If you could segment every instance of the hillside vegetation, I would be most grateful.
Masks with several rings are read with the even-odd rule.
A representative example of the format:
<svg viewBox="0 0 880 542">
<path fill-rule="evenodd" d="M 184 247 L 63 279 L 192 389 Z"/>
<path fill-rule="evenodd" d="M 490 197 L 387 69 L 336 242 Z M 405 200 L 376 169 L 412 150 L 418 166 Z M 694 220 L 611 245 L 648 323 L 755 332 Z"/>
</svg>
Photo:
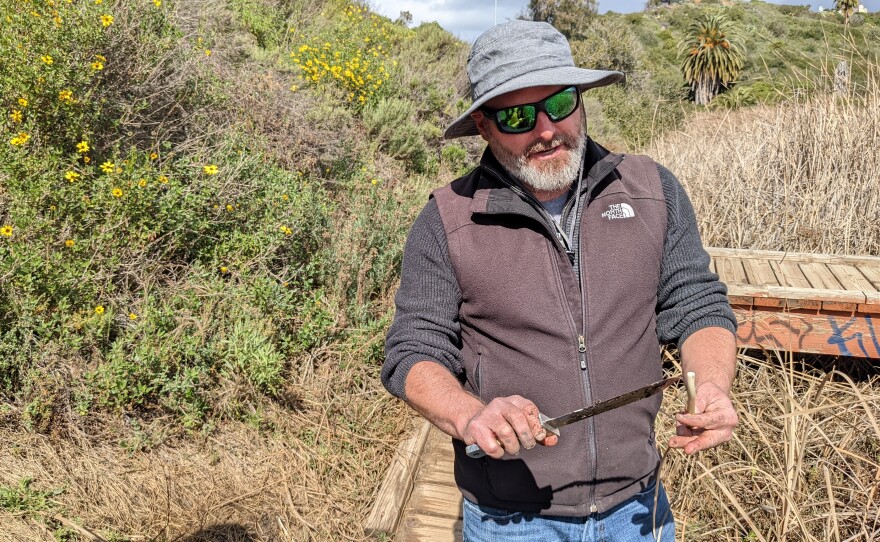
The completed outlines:
<svg viewBox="0 0 880 542">
<path fill-rule="evenodd" d="M 469 48 L 434 23 L 411 28 L 341 0 L 0 0 L 0 113 L 0 488 L 0 540 L 363 540 L 361 524 L 396 444 L 410 427 L 409 411 L 380 387 L 378 375 L 406 231 L 432 189 L 467 171 L 481 153 L 480 140 L 441 142 L 441 130 L 470 102 L 463 69 Z M 590 133 L 617 149 L 646 149 L 682 175 L 701 216 L 701 227 L 711 244 L 870 253 L 878 251 L 876 163 L 858 150 L 877 144 L 876 16 L 844 21 L 758 2 L 727 7 L 703 3 L 590 20 L 591 35 L 573 41 L 577 60 L 590 66 L 625 69 L 629 83 L 589 93 Z M 852 506 L 836 528 L 845 538 L 868 532 L 872 493 L 842 494 L 879 462 L 880 436 L 869 386 L 834 382 L 812 397 L 824 409 L 840 403 L 864 409 L 868 418 L 842 418 L 858 435 L 843 452 L 816 451 L 834 468 L 823 478 L 810 471 L 792 477 L 776 514 L 754 515 L 728 504 L 702 508 L 669 483 L 693 537 L 717 541 L 717 535 L 793 541 L 790 517 L 809 523 L 802 540 L 823 540 L 830 531 L 812 497 L 826 481 Z M 672 54 L 689 17 L 701 10 L 725 10 L 747 30 L 749 57 L 743 83 L 718 99 L 725 109 L 763 103 L 762 109 L 695 116 Z M 777 373 L 772 363 L 753 375 L 752 382 L 786 383 L 793 393 L 816 387 L 816 380 Z M 773 443 L 800 438 L 811 426 L 774 425 L 764 430 Z M 850 86 L 832 95 L 832 73 L 842 58 L 853 66 Z M 781 231 L 767 236 L 766 221 L 778 215 Z M 756 453 L 749 439 L 734 460 Z M 700 462 L 677 462 L 675 469 L 698 469 Z M 723 465 L 724 456 L 708 454 L 706 462 Z M 822 425 L 829 436 L 845 429 Z"/>
</svg>

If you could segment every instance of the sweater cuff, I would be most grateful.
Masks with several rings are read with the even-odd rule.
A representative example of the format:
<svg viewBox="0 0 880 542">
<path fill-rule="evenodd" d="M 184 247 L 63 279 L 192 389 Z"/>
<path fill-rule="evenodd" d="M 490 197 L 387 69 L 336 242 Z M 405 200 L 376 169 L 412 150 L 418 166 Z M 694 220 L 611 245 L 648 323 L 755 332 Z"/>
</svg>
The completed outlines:
<svg viewBox="0 0 880 542">
<path fill-rule="evenodd" d="M 423 361 L 433 362 L 449 371 L 449 367 L 438 361 L 426 357 L 417 353 L 413 353 L 405 357 L 395 365 L 394 372 L 384 383 L 387 390 L 393 395 L 406 402 L 405 385 L 408 374 L 414 365 Z"/>
<path fill-rule="evenodd" d="M 685 330 L 678 339 L 677 345 L 680 352 L 682 345 L 690 335 L 702 329 L 710 327 L 717 327 L 726 329 L 736 336 L 737 325 L 729 319 L 725 317 L 716 315 L 710 315 L 702 318 L 694 322 L 689 326 Z"/>
</svg>

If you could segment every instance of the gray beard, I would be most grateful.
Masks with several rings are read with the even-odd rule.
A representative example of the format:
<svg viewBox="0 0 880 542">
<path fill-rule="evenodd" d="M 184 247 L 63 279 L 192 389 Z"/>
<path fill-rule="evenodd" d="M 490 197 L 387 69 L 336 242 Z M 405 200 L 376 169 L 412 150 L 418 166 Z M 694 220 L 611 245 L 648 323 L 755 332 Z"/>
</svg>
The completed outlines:
<svg viewBox="0 0 880 542">
<path fill-rule="evenodd" d="M 535 191 L 550 192 L 556 191 L 570 187 L 576 178 L 582 165 L 585 150 L 586 134 L 582 130 L 577 137 L 570 137 L 566 135 L 558 135 L 548 144 L 539 143 L 533 146 L 523 155 L 518 156 L 511 153 L 490 141 L 489 145 L 494 155 L 505 169 L 529 188 Z M 529 165 L 527 155 L 531 153 L 549 149 L 560 144 L 566 144 L 569 148 L 568 158 L 561 163 L 547 164 L 540 168 Z"/>
</svg>

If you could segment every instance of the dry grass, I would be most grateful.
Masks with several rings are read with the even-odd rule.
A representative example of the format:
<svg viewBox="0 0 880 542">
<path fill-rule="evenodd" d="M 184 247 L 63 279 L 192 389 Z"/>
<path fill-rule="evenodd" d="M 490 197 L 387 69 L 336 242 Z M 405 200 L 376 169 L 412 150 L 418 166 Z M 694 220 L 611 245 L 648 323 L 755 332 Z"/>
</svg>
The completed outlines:
<svg viewBox="0 0 880 542">
<path fill-rule="evenodd" d="M 880 67 L 872 66 L 868 85 L 859 96 L 848 99 L 830 94 L 821 95 L 802 103 L 794 101 L 731 113 L 707 113 L 693 118 L 682 132 L 670 134 L 654 144 L 647 152 L 679 176 L 692 198 L 705 243 L 710 246 L 830 253 L 880 255 L 880 100 Z"/>
<path fill-rule="evenodd" d="M 674 451 L 667 454 L 663 477 L 669 490 L 678 525 L 678 540 L 723 541 L 866 542 L 880 540 L 880 391 L 877 380 L 857 382 L 842 372 L 811 374 L 797 369 L 791 356 L 774 355 L 765 361 L 741 354 L 741 368 L 732 396 L 741 421 L 732 441 L 720 448 L 690 458 Z M 671 414 L 658 417 L 658 434 L 670 436 L 674 431 L 671 413 L 682 409 L 682 394 L 667 395 L 664 409 Z"/>
<path fill-rule="evenodd" d="M 148 438 L 163 430 L 163 419 L 141 428 L 130 425 L 98 434 L 88 434 L 67 422 L 64 431 L 44 436 L 25 431 L 19 426 L 0 424 L 0 487 L 17 486 L 23 478 L 33 477 L 32 491 L 64 490 L 52 499 L 48 511 L 0 511 L 0 541 L 52 541 L 51 530 L 71 527 L 81 540 L 267 541 L 364 540 L 362 525 L 395 446 L 410 424 L 402 405 L 381 389 L 376 377 L 377 370 L 352 362 L 360 353 L 325 350 L 300 367 L 287 392 L 293 398 L 288 405 L 266 405 L 261 430 L 241 423 L 228 423 L 206 436 L 168 441 L 143 451 L 130 452 L 119 445 L 119 436 Z M 365 347 L 382 336 L 366 340 Z"/>
</svg>

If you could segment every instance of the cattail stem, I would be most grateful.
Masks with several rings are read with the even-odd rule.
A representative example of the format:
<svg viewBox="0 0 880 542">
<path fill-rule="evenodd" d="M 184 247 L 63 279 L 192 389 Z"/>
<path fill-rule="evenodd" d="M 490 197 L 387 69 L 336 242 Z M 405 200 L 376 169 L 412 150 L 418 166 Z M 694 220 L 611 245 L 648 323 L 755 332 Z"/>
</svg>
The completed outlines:
<svg viewBox="0 0 880 542">
<path fill-rule="evenodd" d="M 687 372 L 685 386 L 686 384 L 687 396 L 687 414 L 694 414 L 695 412 L 696 393 L 695 376 L 695 372 Z"/>
</svg>

